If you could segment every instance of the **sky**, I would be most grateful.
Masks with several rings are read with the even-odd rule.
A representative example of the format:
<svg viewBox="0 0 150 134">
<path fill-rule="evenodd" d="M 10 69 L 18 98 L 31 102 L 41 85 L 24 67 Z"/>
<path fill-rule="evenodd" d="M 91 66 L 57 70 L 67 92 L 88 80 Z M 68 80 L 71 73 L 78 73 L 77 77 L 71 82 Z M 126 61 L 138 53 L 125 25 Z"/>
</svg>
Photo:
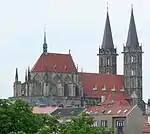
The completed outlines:
<svg viewBox="0 0 150 134">
<path fill-rule="evenodd" d="M 150 0 L 21 0 L 12 0 L 14 1 L 6 0 L 0 0 L 0 59 L 1 63 L 0 68 L 0 98 L 9 97 L 13 95 L 13 85 L 15 73 L 15 69 L 17 66 L 19 73 L 19 80 L 24 81 L 25 71 L 28 67 L 28 65 L 31 69 L 42 52 L 43 38 L 44 25 L 46 25 L 48 49 L 49 52 L 62 53 L 69 53 L 69 49 L 70 49 L 75 63 L 79 65 L 79 68 L 83 68 L 83 71 L 88 72 L 98 72 L 98 58 L 97 56 L 99 45 L 101 45 L 103 36 L 105 22 L 106 18 L 107 4 L 108 1 L 108 8 L 112 31 L 114 45 L 117 47 L 118 57 L 117 70 L 118 74 L 123 74 L 123 54 L 120 53 L 123 51 L 123 46 L 126 42 L 129 23 L 131 11 L 131 4 L 133 4 L 134 13 L 137 30 L 139 41 L 143 46 L 143 94 L 145 102 L 149 98 L 150 98 L 149 81 L 149 67 L 150 65 L 148 60 L 150 56 L 149 49 L 150 51 L 150 18 L 148 14 L 150 11 Z"/>
</svg>

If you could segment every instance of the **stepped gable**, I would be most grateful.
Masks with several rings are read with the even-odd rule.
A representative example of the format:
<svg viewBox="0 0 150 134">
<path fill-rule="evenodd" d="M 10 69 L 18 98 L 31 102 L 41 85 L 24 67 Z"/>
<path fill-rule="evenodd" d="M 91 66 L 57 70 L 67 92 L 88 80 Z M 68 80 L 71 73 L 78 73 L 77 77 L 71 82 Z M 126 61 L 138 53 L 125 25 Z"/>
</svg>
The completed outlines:
<svg viewBox="0 0 150 134">
<path fill-rule="evenodd" d="M 32 71 L 36 71 L 38 72 L 46 70 L 52 72 L 64 72 L 68 73 L 77 72 L 77 69 L 76 68 L 73 60 L 71 54 L 67 54 L 53 53 L 48 53 L 46 54 L 42 54 L 35 64 L 32 69 Z"/>
<path fill-rule="evenodd" d="M 122 89 L 124 90 L 126 89 L 123 89 L 124 78 L 123 75 L 118 75 L 106 74 L 90 73 L 81 73 L 80 78 L 82 81 L 84 92 L 85 93 L 90 97 L 93 98 L 100 98 L 102 96 L 107 96 L 113 92 L 117 94 L 119 94 L 126 95 L 125 91 L 123 92 L 122 93 Z"/>
</svg>

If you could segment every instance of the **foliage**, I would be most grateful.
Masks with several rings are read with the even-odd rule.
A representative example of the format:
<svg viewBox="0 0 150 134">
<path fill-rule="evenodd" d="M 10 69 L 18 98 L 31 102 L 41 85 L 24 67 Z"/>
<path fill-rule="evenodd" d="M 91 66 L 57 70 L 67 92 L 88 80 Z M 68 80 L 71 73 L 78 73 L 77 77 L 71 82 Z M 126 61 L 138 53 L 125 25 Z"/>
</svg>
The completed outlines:
<svg viewBox="0 0 150 134">
<path fill-rule="evenodd" d="M 65 123 L 59 123 L 58 119 L 61 117 L 57 116 L 51 116 L 47 114 L 33 114 L 32 111 L 33 109 L 31 105 L 27 102 L 21 99 L 16 100 L 15 102 L 11 102 L 10 100 L 1 99 L 0 102 L 0 134 L 113 134 L 113 131 L 108 130 L 98 127 L 92 127 L 93 122 L 93 118 L 87 114 L 83 112 L 80 116 L 74 117 L 70 117 L 71 122 Z"/>
</svg>

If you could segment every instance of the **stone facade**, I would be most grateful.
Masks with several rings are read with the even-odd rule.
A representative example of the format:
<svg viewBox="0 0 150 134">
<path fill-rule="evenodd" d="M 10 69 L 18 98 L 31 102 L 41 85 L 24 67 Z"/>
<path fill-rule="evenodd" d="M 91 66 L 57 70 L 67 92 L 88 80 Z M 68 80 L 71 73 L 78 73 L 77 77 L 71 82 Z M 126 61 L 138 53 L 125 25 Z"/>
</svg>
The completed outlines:
<svg viewBox="0 0 150 134">
<path fill-rule="evenodd" d="M 41 72 L 33 72 L 31 71 L 28 75 L 28 80 L 23 83 L 22 83 L 19 81 L 15 81 L 14 86 L 14 97 L 25 97 L 40 96 L 49 97 L 53 98 L 56 102 L 58 104 L 73 105 L 80 105 L 81 101 L 81 97 L 83 96 L 83 89 L 78 77 L 79 77 L 78 73 L 65 73 L 47 72 L 49 71 Z"/>
<path fill-rule="evenodd" d="M 106 50 L 102 48 L 101 50 L 99 47 L 99 55 L 98 53 L 99 57 L 99 73 L 102 74 L 117 74 L 117 58 L 116 49 L 112 49 L 110 50 L 108 49 Z"/>
</svg>

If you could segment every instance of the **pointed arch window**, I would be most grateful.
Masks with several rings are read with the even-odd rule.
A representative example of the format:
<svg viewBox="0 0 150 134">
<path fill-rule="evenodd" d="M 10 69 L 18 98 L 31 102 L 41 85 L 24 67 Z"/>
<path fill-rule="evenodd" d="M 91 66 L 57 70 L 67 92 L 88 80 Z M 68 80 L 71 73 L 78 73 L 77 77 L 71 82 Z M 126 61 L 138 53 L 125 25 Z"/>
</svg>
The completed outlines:
<svg viewBox="0 0 150 134">
<path fill-rule="evenodd" d="M 103 58 L 101 58 L 100 61 L 100 66 L 103 66 Z"/>
<path fill-rule="evenodd" d="M 134 63 L 134 56 L 132 54 L 131 58 L 131 62 Z"/>
<path fill-rule="evenodd" d="M 134 89 L 135 86 L 134 77 L 132 80 L 132 86 Z"/>
<path fill-rule="evenodd" d="M 65 97 L 69 96 L 69 89 L 68 84 L 65 83 L 64 86 L 64 95 Z"/>
<path fill-rule="evenodd" d="M 107 66 L 111 65 L 110 64 L 110 58 L 107 58 Z"/>
<path fill-rule="evenodd" d="M 75 91 L 75 96 L 78 97 L 79 95 L 79 90 L 78 86 L 76 86 Z"/>
<path fill-rule="evenodd" d="M 134 70 L 132 68 L 131 70 L 131 74 L 133 77 L 134 73 Z"/>
</svg>

